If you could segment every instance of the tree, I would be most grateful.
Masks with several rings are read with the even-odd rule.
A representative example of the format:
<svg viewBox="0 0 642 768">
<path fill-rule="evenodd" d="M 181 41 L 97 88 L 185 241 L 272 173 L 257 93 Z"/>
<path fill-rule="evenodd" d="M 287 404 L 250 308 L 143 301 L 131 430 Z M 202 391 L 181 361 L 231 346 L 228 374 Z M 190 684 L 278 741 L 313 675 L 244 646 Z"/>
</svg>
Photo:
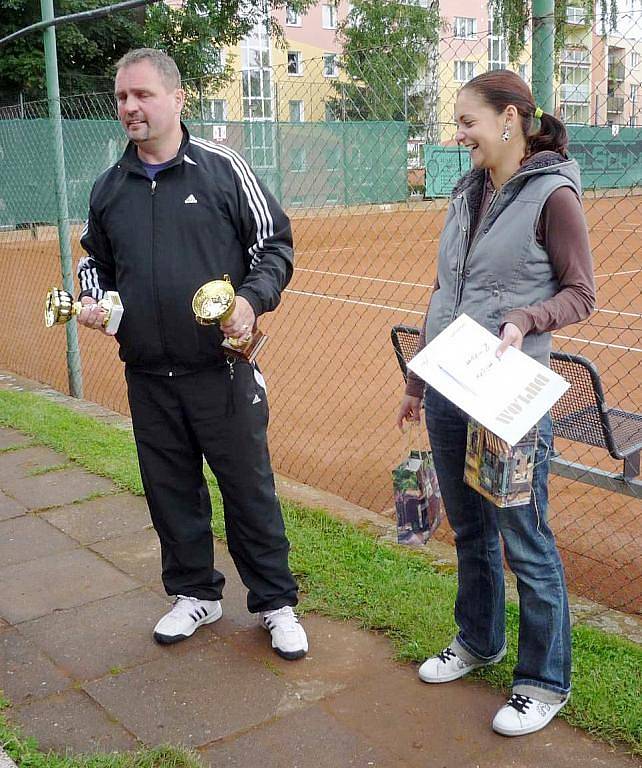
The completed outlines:
<svg viewBox="0 0 642 768">
<path fill-rule="evenodd" d="M 109 81 L 105 79 L 113 74 L 112 68 L 115 61 L 129 49 L 142 43 L 142 29 L 134 11 L 110 14 L 95 21 L 61 26 L 56 30 L 59 73 L 62 91 L 67 92 L 86 92 L 104 89 Z M 21 93 L 28 99 L 42 98 L 45 94 L 45 71 L 42 33 L 33 33 L 3 47 L 0 58 L 0 92 L 16 94 Z M 0 36 L 8 35 L 41 19 L 39 0 L 4 0 L 0 12 Z M 113 0 L 58 0 L 55 5 L 55 14 L 60 16 L 110 4 Z"/>
<path fill-rule="evenodd" d="M 337 95 L 331 104 L 336 114 L 344 119 L 399 120 L 415 119 L 423 109 L 423 88 L 419 85 L 430 57 L 428 50 L 438 42 L 439 19 L 436 10 L 389 0 L 355 0 L 350 14 L 339 30 L 343 45 L 340 69 L 349 77 L 334 84 Z"/>
<path fill-rule="evenodd" d="M 142 46 L 162 49 L 174 57 L 185 80 L 206 75 L 221 81 L 230 75 L 229 68 L 221 67 L 220 49 L 235 44 L 260 21 L 279 31 L 273 20 L 266 16 L 264 0 L 186 0 L 181 6 L 173 7 L 161 2 L 148 6 L 145 10 L 119 11 L 96 20 L 58 26 L 56 32 L 61 92 L 66 93 L 90 92 L 112 89 L 115 62 L 128 50 Z M 30 100 L 45 96 L 45 77 L 44 54 L 41 34 L 33 33 L 5 46 L 0 57 L 0 94 L 22 94 Z M 40 20 L 40 0 L 2 0 L 0 7 L 0 36 L 5 36 Z M 115 0 L 55 0 L 55 15 L 60 16 L 113 4 Z M 287 4 L 304 11 L 314 0 L 271 0 L 271 9 Z"/>
</svg>

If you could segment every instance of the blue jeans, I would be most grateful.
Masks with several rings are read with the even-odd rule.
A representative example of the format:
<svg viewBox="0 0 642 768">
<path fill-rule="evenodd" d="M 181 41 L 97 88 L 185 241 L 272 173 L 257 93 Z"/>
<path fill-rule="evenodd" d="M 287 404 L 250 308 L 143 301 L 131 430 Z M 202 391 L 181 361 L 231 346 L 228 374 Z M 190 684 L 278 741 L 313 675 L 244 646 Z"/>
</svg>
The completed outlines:
<svg viewBox="0 0 642 768">
<path fill-rule="evenodd" d="M 518 660 L 514 671 L 513 692 L 554 703 L 564 700 L 570 691 L 571 645 L 568 600 L 563 569 L 553 534 L 547 523 L 549 458 L 552 447 L 552 425 L 549 413 L 538 424 L 539 433 L 530 504 L 510 508 L 498 508 L 467 485 L 463 480 L 466 448 L 468 416 L 436 391 L 428 387 L 426 394 L 426 419 L 435 466 L 448 520 L 454 532 L 458 559 L 458 591 L 455 607 L 455 620 L 459 630 L 452 647 L 458 655 L 470 663 L 498 661 L 505 653 L 505 600 L 501 537 L 507 562 L 517 579 L 520 613 Z"/>
</svg>

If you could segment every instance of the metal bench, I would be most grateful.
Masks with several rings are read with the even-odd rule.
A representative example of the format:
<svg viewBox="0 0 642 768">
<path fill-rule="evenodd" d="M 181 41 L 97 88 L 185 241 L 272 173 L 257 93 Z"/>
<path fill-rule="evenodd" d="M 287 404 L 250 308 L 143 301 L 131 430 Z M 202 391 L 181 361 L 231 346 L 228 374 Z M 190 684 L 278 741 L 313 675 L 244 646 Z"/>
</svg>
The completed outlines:
<svg viewBox="0 0 642 768">
<path fill-rule="evenodd" d="M 594 364 L 582 356 L 554 351 L 551 355 L 551 369 L 564 377 L 572 385 L 551 410 L 554 436 L 567 440 L 605 449 L 615 459 L 624 461 L 622 474 L 608 472 L 565 460 L 558 455 L 551 461 L 551 469 L 559 475 L 636 497 L 642 499 L 642 482 L 638 478 L 640 474 L 640 456 L 642 449 L 642 415 L 607 405 L 598 371 Z M 407 362 L 416 354 L 419 337 L 419 329 L 411 326 L 397 325 L 392 328 L 391 339 L 404 379 L 407 380 Z"/>
</svg>

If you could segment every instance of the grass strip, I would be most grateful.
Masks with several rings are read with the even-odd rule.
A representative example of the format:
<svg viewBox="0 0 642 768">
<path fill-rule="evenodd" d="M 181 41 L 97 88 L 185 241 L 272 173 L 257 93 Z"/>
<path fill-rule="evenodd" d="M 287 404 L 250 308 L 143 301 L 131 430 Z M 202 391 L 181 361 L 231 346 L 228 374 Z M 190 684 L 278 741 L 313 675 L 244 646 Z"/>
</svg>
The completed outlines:
<svg viewBox="0 0 642 768">
<path fill-rule="evenodd" d="M 400 660 L 419 661 L 448 644 L 454 632 L 452 609 L 456 588 L 456 576 L 435 569 L 425 553 L 379 542 L 372 534 L 336 519 L 325 512 L 283 500 L 283 511 L 292 548 L 290 563 L 299 580 L 304 596 L 301 607 L 338 619 L 356 619 L 362 627 L 384 632 L 393 640 Z M 560 716 L 607 742 L 624 742 L 634 754 L 642 754 L 642 649 L 632 642 L 590 627 L 573 627 L 573 691 L 571 700 Z M 34 394 L 0 391 L 0 424 L 26 433 L 41 443 L 62 452 L 89 471 L 108 477 L 122 488 L 140 496 L 142 490 L 133 438 L 126 432 L 71 411 Z M 516 654 L 519 617 L 516 605 L 507 605 L 507 632 L 509 652 L 503 663 L 474 674 L 493 685 L 509 691 Z M 213 514 L 212 527 L 217 536 L 224 538 L 222 505 L 212 473 L 206 473 L 212 489 Z"/>
</svg>

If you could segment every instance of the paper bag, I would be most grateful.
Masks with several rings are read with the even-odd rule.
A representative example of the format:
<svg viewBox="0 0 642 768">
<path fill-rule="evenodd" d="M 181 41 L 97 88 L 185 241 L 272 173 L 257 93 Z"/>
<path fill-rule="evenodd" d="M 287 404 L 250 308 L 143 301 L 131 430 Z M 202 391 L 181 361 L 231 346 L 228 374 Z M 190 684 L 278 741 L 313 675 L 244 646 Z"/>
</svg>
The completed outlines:
<svg viewBox="0 0 642 768">
<path fill-rule="evenodd" d="M 402 544 L 423 544 L 431 537 L 443 518 L 443 507 L 431 452 L 424 450 L 410 450 L 407 458 L 392 471 L 393 486 L 397 524 L 397 541 Z"/>
</svg>

